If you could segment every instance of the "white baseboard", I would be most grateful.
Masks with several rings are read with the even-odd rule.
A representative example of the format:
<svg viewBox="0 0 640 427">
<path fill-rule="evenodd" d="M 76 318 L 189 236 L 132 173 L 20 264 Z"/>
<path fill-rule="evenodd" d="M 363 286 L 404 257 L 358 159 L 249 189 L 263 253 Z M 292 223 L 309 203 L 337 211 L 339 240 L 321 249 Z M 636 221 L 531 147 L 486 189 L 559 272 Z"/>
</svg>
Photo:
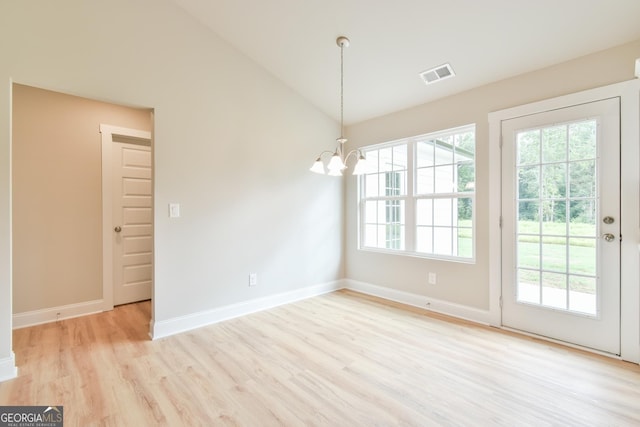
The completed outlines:
<svg viewBox="0 0 640 427">
<path fill-rule="evenodd" d="M 0 359 L 0 382 L 12 379 L 17 377 L 17 368 L 15 364 L 15 356 L 13 352 L 11 352 L 10 356 L 2 359 Z"/>
<path fill-rule="evenodd" d="M 84 302 L 43 309 L 20 313 L 13 314 L 13 329 L 17 329 L 56 321 L 97 313 L 103 311 L 104 303 L 103 299 Z"/>
<path fill-rule="evenodd" d="M 311 286 L 288 292 L 251 300 L 196 313 L 160 321 L 154 321 L 151 326 L 151 335 L 154 340 L 213 324 L 226 320 L 257 312 L 304 299 L 335 291 L 344 287 L 342 280 Z"/>
<path fill-rule="evenodd" d="M 486 325 L 490 324 L 491 317 L 489 311 L 436 299 L 422 295 L 411 293 L 390 288 L 353 280 L 349 279 L 344 279 L 344 288 L 385 299 L 424 309 L 430 311 Z"/>
</svg>

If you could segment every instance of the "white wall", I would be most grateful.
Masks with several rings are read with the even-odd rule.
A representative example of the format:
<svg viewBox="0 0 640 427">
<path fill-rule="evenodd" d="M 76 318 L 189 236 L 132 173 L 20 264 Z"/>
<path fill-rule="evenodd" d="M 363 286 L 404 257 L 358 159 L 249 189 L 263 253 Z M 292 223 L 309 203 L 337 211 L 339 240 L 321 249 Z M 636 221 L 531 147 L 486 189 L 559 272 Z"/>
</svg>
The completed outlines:
<svg viewBox="0 0 640 427">
<path fill-rule="evenodd" d="M 551 67 L 478 88 L 437 101 L 351 126 L 347 130 L 350 148 L 384 142 L 468 124 L 476 123 L 476 222 L 476 264 L 467 264 L 369 252 L 357 250 L 357 220 L 356 179 L 347 179 L 346 202 L 345 276 L 352 280 L 385 288 L 376 292 L 391 295 L 400 292 L 432 298 L 438 301 L 484 311 L 489 310 L 489 241 L 500 236 L 490 235 L 489 219 L 489 136 L 488 113 L 510 107 L 628 80 L 633 79 L 635 58 L 640 57 L 640 40 L 631 43 Z M 427 272 L 437 272 L 438 285 L 427 285 Z M 640 165 L 636 158 L 636 168 Z"/>
<path fill-rule="evenodd" d="M 25 0 L 0 3 L 0 364 L 11 359 L 10 146 L 11 81 L 52 90 L 115 103 L 154 109 L 155 191 L 155 271 L 154 320 L 160 321 L 342 278 L 342 213 L 343 183 L 307 172 L 317 153 L 332 145 L 339 128 L 336 123 L 171 3 L 154 0 L 111 0 L 107 2 Z M 181 204 L 181 218 L 168 219 L 167 208 L 169 202 Z M 248 288 L 248 272 L 258 272 L 259 286 Z"/>
</svg>

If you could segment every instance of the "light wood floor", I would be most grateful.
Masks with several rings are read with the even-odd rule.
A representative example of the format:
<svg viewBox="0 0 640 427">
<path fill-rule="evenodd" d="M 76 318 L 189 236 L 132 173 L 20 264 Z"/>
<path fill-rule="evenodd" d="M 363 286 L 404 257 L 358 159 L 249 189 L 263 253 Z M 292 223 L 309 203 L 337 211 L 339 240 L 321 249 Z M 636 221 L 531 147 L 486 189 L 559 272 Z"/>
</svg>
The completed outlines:
<svg viewBox="0 0 640 427">
<path fill-rule="evenodd" d="M 14 346 L 20 377 L 0 384 L 0 405 L 64 405 L 65 426 L 109 425 L 114 426 L 226 426 L 302 426 L 310 425 L 343 426 L 640 426 L 640 367 L 635 365 L 443 317 L 426 315 L 416 310 L 342 290 L 153 342 L 148 337 L 149 302 L 119 307 L 110 312 L 14 331 Z"/>
</svg>

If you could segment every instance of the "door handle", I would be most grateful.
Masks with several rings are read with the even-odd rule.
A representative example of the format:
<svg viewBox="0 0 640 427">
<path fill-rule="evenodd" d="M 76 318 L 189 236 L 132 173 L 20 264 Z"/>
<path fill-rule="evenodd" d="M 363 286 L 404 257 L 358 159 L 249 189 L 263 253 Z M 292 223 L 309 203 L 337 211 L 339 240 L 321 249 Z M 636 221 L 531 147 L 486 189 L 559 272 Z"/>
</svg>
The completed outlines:
<svg viewBox="0 0 640 427">
<path fill-rule="evenodd" d="M 611 242 L 615 240 L 615 236 L 614 235 L 610 233 L 606 233 L 605 235 L 604 233 L 602 237 L 608 242 Z"/>
<path fill-rule="evenodd" d="M 122 230 L 123 229 L 119 226 L 116 226 L 114 229 L 115 232 L 120 233 Z"/>
</svg>

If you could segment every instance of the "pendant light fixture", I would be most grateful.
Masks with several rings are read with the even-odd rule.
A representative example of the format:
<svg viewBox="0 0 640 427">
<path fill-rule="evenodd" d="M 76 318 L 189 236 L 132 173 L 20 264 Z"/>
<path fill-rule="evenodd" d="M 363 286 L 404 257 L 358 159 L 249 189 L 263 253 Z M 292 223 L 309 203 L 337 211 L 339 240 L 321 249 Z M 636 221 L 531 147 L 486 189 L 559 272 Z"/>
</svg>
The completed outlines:
<svg viewBox="0 0 640 427">
<path fill-rule="evenodd" d="M 347 37 L 341 36 L 337 38 L 336 42 L 340 49 L 341 54 L 340 59 L 340 136 L 337 140 L 337 146 L 335 151 L 325 151 L 320 154 L 310 170 L 310 171 L 321 174 L 327 174 L 333 176 L 342 176 L 342 171 L 347 168 L 346 164 L 350 157 L 354 156 L 357 160 L 353 170 L 353 175 L 359 175 L 365 172 L 366 166 L 366 160 L 361 151 L 356 149 L 344 154 L 344 144 L 348 141 L 344 136 L 343 111 L 344 99 L 343 95 L 344 91 L 344 62 L 343 58 L 344 48 L 349 46 L 350 42 Z M 325 165 L 322 158 L 326 154 L 330 154 L 331 157 L 325 169 Z"/>
</svg>

